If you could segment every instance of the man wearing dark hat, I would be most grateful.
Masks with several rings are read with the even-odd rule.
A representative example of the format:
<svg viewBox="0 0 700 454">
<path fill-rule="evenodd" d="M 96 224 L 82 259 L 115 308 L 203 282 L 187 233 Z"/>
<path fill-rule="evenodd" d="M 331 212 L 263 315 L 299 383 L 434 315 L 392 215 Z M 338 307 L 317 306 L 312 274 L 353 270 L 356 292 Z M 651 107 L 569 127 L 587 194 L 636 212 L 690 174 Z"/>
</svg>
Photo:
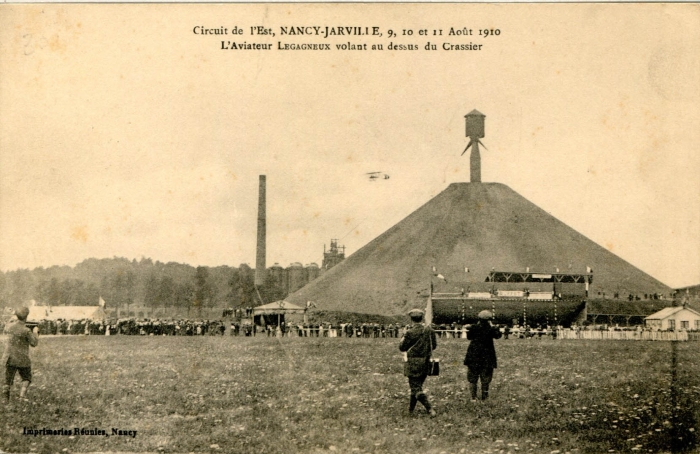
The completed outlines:
<svg viewBox="0 0 700 454">
<path fill-rule="evenodd" d="M 417 402 L 421 402 L 432 418 L 437 415 L 432 408 L 428 399 L 422 388 L 424 382 L 427 377 L 428 369 L 428 362 L 432 352 L 437 346 L 436 337 L 435 333 L 430 326 L 423 324 L 423 311 L 415 309 L 409 312 L 412 323 L 407 329 L 400 342 L 399 350 L 406 353 L 407 361 L 405 362 L 404 375 L 408 377 L 410 389 L 410 399 L 409 412 L 413 413 Z"/>
<path fill-rule="evenodd" d="M 482 400 L 486 400 L 488 396 L 489 386 L 493 375 L 493 371 L 497 366 L 497 359 L 493 339 L 499 339 L 502 335 L 498 328 L 491 325 L 490 320 L 493 317 L 491 312 L 487 310 L 483 310 L 478 315 L 479 321 L 468 330 L 467 337 L 470 341 L 464 362 L 464 365 L 468 366 L 467 376 L 471 389 L 471 396 L 474 401 L 477 397 L 477 383 L 481 379 Z"/>
<path fill-rule="evenodd" d="M 6 344 L 0 364 L 5 365 L 5 384 L 3 389 L 3 393 L 6 400 L 9 400 L 10 393 L 10 389 L 13 383 L 16 372 L 19 372 L 22 382 L 21 381 L 20 399 L 25 399 L 27 389 L 32 380 L 31 361 L 29 357 L 29 346 L 35 347 L 38 343 L 38 337 L 26 325 L 26 320 L 29 314 L 29 310 L 26 306 L 15 311 L 17 319 L 14 323 L 8 324 L 3 333 L 7 335 Z"/>
</svg>

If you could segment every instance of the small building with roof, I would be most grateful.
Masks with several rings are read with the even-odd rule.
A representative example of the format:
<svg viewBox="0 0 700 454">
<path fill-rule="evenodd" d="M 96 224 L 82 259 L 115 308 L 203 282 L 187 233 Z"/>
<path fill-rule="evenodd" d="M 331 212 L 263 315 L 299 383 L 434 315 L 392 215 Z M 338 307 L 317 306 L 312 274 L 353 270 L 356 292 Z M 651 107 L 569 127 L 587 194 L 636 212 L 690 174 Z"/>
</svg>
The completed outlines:
<svg viewBox="0 0 700 454">
<path fill-rule="evenodd" d="M 675 307 L 668 307 L 646 317 L 645 320 L 646 326 L 658 330 L 689 330 L 700 331 L 700 312 L 686 306 L 679 306 Z"/>
<path fill-rule="evenodd" d="M 29 307 L 30 312 L 27 321 L 32 322 L 39 322 L 43 320 L 49 320 L 53 321 L 62 320 L 73 321 L 82 320 L 101 321 L 105 319 L 106 315 L 103 306 L 99 305 L 97 306 L 33 306 Z"/>
<path fill-rule="evenodd" d="M 281 300 L 256 307 L 253 309 L 253 313 L 255 321 L 258 325 L 275 325 L 279 326 L 282 322 L 285 322 L 285 316 L 295 314 L 306 314 L 306 308 L 292 304 L 284 300 Z"/>
<path fill-rule="evenodd" d="M 96 306 L 61 306 L 39 305 L 35 300 L 31 300 L 28 305 L 29 313 L 27 318 L 27 322 L 34 323 L 38 323 L 42 321 L 56 321 L 60 320 L 71 321 L 87 320 L 94 321 L 102 321 L 107 318 L 106 309 L 106 303 L 102 297 L 100 297 Z"/>
</svg>

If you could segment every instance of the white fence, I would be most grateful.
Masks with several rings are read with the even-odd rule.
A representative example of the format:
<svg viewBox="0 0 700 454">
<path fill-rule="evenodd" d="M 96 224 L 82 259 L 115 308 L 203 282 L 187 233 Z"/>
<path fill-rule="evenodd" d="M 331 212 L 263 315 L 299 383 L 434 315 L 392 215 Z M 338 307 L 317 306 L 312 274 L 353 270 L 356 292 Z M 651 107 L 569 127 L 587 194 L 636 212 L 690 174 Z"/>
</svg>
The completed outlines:
<svg viewBox="0 0 700 454">
<path fill-rule="evenodd" d="M 684 331 L 671 332 L 663 331 L 611 331 L 589 330 L 578 330 L 565 329 L 557 331 L 557 339 L 575 339 L 598 340 L 650 340 L 673 341 L 689 341 L 688 332 Z"/>
</svg>

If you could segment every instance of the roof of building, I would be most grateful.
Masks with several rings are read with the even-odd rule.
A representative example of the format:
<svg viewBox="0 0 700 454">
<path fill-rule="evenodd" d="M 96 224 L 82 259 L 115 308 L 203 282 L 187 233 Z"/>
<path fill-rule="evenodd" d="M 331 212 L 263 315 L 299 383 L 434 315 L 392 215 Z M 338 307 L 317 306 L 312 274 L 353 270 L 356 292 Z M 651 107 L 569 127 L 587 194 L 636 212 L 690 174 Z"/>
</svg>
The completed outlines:
<svg viewBox="0 0 700 454">
<path fill-rule="evenodd" d="M 102 320 L 106 318 L 104 310 L 101 306 L 32 306 L 27 320 L 30 321 L 53 320 L 82 320 L 86 319 L 95 320 Z"/>
<path fill-rule="evenodd" d="M 259 306 L 254 308 L 254 315 L 265 314 L 269 314 L 298 313 L 302 313 L 306 310 L 301 307 L 288 302 L 283 300 L 278 301 Z"/>
<path fill-rule="evenodd" d="M 466 115 L 464 116 L 480 116 L 485 117 L 485 115 L 478 111 L 479 110 L 474 109 Z"/>
<path fill-rule="evenodd" d="M 645 320 L 660 320 L 668 318 L 683 310 L 687 310 L 692 312 L 700 316 L 700 312 L 686 306 L 685 307 L 681 306 L 675 307 L 668 307 L 646 317 Z"/>
</svg>

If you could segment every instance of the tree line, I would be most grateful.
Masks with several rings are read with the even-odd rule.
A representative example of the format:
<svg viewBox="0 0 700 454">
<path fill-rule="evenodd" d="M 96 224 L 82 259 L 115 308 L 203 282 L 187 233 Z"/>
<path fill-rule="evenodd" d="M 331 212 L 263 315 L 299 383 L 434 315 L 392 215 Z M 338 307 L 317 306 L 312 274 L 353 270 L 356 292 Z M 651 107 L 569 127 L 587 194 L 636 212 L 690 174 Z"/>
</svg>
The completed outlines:
<svg viewBox="0 0 700 454">
<path fill-rule="evenodd" d="M 248 307 L 282 298 L 286 295 L 269 280 L 263 287 L 256 290 L 254 283 L 254 270 L 243 264 L 237 268 L 226 266 L 211 267 L 201 266 L 196 267 L 174 262 L 164 263 L 147 258 L 129 260 L 125 258 L 116 257 L 109 259 L 87 259 L 73 267 L 65 266 L 55 266 L 47 268 L 21 269 L 0 273 L 0 307 L 15 307 L 33 300 L 42 305 L 63 306 L 95 306 L 101 296 L 109 307 L 127 309 L 132 305 L 156 309 L 179 308 Z"/>
</svg>

